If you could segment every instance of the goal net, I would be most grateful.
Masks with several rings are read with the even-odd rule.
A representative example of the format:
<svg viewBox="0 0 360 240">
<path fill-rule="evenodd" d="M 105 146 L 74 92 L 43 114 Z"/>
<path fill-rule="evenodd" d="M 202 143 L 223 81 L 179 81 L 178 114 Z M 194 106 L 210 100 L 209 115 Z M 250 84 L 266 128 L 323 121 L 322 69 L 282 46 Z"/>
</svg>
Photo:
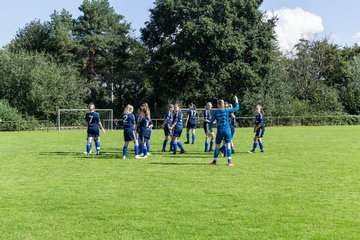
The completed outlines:
<svg viewBox="0 0 360 240">
<path fill-rule="evenodd" d="M 57 127 L 59 131 L 62 129 L 86 128 L 85 116 L 88 111 L 88 109 L 58 109 L 57 114 Z M 113 130 L 114 121 L 113 118 L 113 109 L 96 109 L 96 112 L 99 113 L 102 124 L 105 129 L 109 130 Z"/>
</svg>

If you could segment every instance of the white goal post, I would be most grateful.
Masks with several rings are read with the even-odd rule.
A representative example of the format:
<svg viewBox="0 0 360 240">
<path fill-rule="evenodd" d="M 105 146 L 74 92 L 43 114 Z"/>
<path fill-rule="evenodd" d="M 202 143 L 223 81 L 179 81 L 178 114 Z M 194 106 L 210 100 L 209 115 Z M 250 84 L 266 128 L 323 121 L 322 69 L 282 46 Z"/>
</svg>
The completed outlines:
<svg viewBox="0 0 360 240">
<path fill-rule="evenodd" d="M 84 120 L 85 115 L 88 111 L 88 109 L 58 109 L 57 112 L 57 127 L 59 132 L 63 126 L 64 129 L 65 127 L 72 128 L 79 128 L 85 126 L 85 118 Z M 114 120 L 113 109 L 96 109 L 96 112 L 100 114 L 101 120 L 104 127 L 105 128 L 109 130 L 113 130 Z M 78 115 L 76 119 L 74 119 L 75 125 L 76 126 L 66 126 L 61 122 L 63 121 L 64 122 L 63 118 L 64 113 L 70 113 Z"/>
</svg>

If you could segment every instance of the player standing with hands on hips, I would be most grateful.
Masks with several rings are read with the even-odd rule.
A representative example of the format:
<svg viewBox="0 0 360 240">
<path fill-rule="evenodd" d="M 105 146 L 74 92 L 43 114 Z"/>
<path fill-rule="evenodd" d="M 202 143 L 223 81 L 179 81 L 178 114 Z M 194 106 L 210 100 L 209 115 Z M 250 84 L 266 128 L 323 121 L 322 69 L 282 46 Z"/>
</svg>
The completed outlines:
<svg viewBox="0 0 360 240">
<path fill-rule="evenodd" d="M 91 102 L 88 106 L 88 108 L 89 112 L 85 115 L 85 119 L 87 123 L 87 140 L 86 151 L 87 155 L 91 154 L 92 145 L 92 141 L 94 138 L 96 149 L 96 154 L 99 155 L 100 153 L 100 135 L 99 126 L 105 134 L 105 130 L 102 125 L 99 114 L 95 111 L 95 107 L 94 103 Z"/>
<path fill-rule="evenodd" d="M 232 140 L 230 127 L 229 122 L 229 113 L 231 113 L 235 112 L 239 110 L 239 106 L 238 99 L 235 95 L 234 100 L 235 98 L 235 107 L 233 108 L 225 108 L 225 103 L 222 99 L 217 101 L 217 103 L 219 110 L 216 110 L 212 116 L 210 122 L 210 132 L 213 132 L 212 127 L 213 124 L 216 119 L 217 123 L 217 131 L 216 138 L 215 142 L 216 146 L 214 153 L 214 160 L 209 164 L 212 165 L 216 165 L 218 158 L 220 145 L 223 139 L 226 144 L 226 150 L 228 158 L 228 162 L 227 165 L 230 166 L 235 166 L 232 162 L 231 155 L 231 144 Z"/>
</svg>

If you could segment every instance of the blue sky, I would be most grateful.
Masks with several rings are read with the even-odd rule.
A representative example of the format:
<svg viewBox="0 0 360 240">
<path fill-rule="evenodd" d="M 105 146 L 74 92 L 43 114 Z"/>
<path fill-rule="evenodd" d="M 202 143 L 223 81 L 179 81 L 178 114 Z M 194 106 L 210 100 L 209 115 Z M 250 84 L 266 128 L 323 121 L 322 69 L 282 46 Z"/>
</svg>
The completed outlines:
<svg viewBox="0 0 360 240">
<path fill-rule="evenodd" d="M 356 42 L 360 42 L 360 13 L 358 12 L 360 8 L 360 0 L 265 0 L 261 7 L 262 11 L 273 11 L 280 19 L 276 30 L 277 32 L 281 48 L 290 48 L 293 43 L 300 37 L 311 38 L 315 36 L 319 37 L 326 36 L 333 42 L 337 44 L 351 46 Z M 55 10 L 59 11 L 64 8 L 77 17 L 80 13 L 78 9 L 83 0 L 63 0 L 59 1 L 41 0 L 33 0 L 29 1 L 21 0 L 13 0 L 7 1 L 5 0 L 0 2 L 0 47 L 3 46 L 11 40 L 19 29 L 32 20 L 39 19 L 42 21 L 48 21 L 51 13 Z M 139 30 L 149 18 L 149 14 L 148 9 L 152 8 L 154 0 L 110 0 L 110 3 L 118 13 L 125 16 L 125 20 L 131 23 L 135 36 L 139 36 Z"/>
</svg>

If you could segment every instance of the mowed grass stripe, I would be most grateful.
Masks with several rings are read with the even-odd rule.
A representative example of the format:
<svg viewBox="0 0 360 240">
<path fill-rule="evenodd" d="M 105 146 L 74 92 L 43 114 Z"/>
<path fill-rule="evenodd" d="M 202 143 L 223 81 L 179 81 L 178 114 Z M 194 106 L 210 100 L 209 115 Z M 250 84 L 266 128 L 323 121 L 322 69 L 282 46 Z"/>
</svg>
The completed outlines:
<svg viewBox="0 0 360 240">
<path fill-rule="evenodd" d="M 249 154 L 245 152 L 252 147 L 253 129 L 237 129 L 235 137 L 236 152 L 233 156 L 235 167 L 226 167 L 226 158 L 221 158 L 218 166 L 207 166 L 212 159 L 212 154 L 203 152 L 204 133 L 199 128 L 195 145 L 185 145 L 187 154 L 174 156 L 168 152 L 161 153 L 163 133 L 160 129 L 153 132 L 151 142 L 151 155 L 148 159 L 134 160 L 132 151 L 128 160 L 121 160 L 123 140 L 122 131 L 109 131 L 102 135 L 102 147 L 103 155 L 87 157 L 82 153 L 85 149 L 85 132 L 76 130 L 57 132 L 27 132 L 1 133 L 0 160 L 0 231 L 2 239 L 358 239 L 360 235 L 360 162 L 360 126 L 333 126 L 329 127 L 301 127 L 267 128 L 264 140 L 266 154 Z"/>
</svg>

